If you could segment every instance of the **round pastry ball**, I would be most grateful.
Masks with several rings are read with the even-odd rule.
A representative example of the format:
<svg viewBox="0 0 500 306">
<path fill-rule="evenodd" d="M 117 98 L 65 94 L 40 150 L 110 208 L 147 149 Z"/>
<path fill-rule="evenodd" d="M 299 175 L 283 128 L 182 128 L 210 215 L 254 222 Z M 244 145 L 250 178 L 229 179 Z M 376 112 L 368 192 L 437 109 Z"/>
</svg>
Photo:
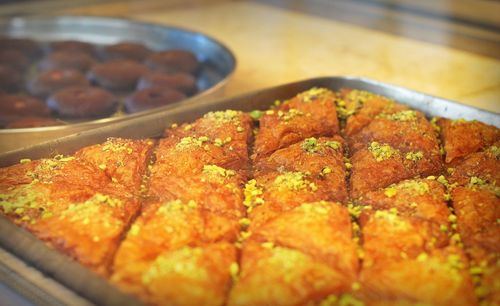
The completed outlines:
<svg viewBox="0 0 500 306">
<path fill-rule="evenodd" d="M 133 90 L 136 86 L 138 80 L 143 74 L 147 72 L 147 68 L 142 64 L 129 60 L 116 60 L 93 65 L 86 77 L 94 84 L 110 90 Z"/>
<path fill-rule="evenodd" d="M 138 112 L 170 104 L 177 102 L 186 98 L 186 96 L 182 93 L 173 89 L 153 87 L 154 88 L 149 88 L 140 90 L 127 97 L 125 101 L 125 105 L 127 112 L 132 113 Z"/>
<path fill-rule="evenodd" d="M 85 77 L 81 72 L 74 70 L 48 70 L 50 71 L 43 72 L 39 74 L 33 79 L 29 83 L 27 87 L 28 91 L 33 95 L 38 97 L 45 98 L 57 91 L 63 88 L 71 86 L 84 86 L 89 84 Z"/>
<path fill-rule="evenodd" d="M 64 69 L 70 69 L 77 70 L 82 72 L 86 72 L 93 64 L 94 60 L 91 56 L 86 53 L 78 52 L 58 51 L 52 53 L 46 57 L 39 63 L 38 68 L 43 71 L 49 70 Z"/>
<path fill-rule="evenodd" d="M 197 87 L 196 80 L 192 75 L 185 73 L 178 73 L 168 74 L 157 72 L 151 72 L 142 76 L 139 80 L 137 87 L 138 90 L 153 87 L 163 87 L 172 88 L 182 92 L 187 95 L 193 95 L 197 91 Z"/>
<path fill-rule="evenodd" d="M 0 65 L 4 66 L 8 66 L 19 71 L 19 72 L 23 72 L 27 70 L 27 69 L 30 65 L 30 60 L 27 56 L 20 52 L 14 50 L 10 50 L 9 49 L 5 50 L 0 50 Z"/>
<path fill-rule="evenodd" d="M 152 51 L 144 45 L 139 43 L 129 42 L 122 42 L 112 45 L 108 46 L 102 49 L 102 58 L 107 60 L 122 59 L 126 59 L 141 62 L 149 55 Z"/>
<path fill-rule="evenodd" d="M 98 117 L 110 115 L 115 110 L 119 100 L 111 93 L 101 88 L 81 86 L 66 87 L 52 95 L 47 101 L 49 108 L 58 112 L 61 116 L 70 117 L 76 117 L 80 118 L 85 117 Z"/>
<path fill-rule="evenodd" d="M 96 49 L 94 45 L 89 43 L 80 41 L 72 40 L 67 40 L 63 41 L 56 41 L 52 42 L 49 44 L 49 48 L 51 52 L 63 51 L 70 52 L 75 52 L 86 53 L 91 56 L 94 56 L 96 53 Z"/>
<path fill-rule="evenodd" d="M 19 116 L 50 116 L 50 111 L 46 104 L 42 101 L 34 97 L 19 95 L 0 95 L 0 116 L 16 117 Z"/>
<path fill-rule="evenodd" d="M 15 92 L 19 90 L 22 86 L 23 85 L 22 81 L 22 77 L 20 73 L 16 70 L 10 67 L 6 66 L 0 65 L 0 92 Z"/>
<path fill-rule="evenodd" d="M 17 128 L 28 128 L 41 127 L 54 126 L 63 125 L 64 123 L 58 120 L 53 118 L 43 117 L 25 117 L 13 121 L 6 125 L 5 128 L 10 128 L 8 129 Z"/>
<path fill-rule="evenodd" d="M 41 53 L 41 48 L 39 44 L 35 41 L 27 38 L 18 38 L 4 37 L 0 37 L 0 45 L 2 50 L 12 50 L 22 54 L 30 58 L 34 58 L 38 57 Z"/>
<path fill-rule="evenodd" d="M 191 52 L 184 50 L 177 49 L 167 50 L 168 51 L 157 52 L 152 54 L 146 59 L 145 64 L 153 70 L 163 72 L 169 73 L 182 72 L 193 74 L 197 71 L 199 67 L 199 63 L 195 55 Z"/>
</svg>

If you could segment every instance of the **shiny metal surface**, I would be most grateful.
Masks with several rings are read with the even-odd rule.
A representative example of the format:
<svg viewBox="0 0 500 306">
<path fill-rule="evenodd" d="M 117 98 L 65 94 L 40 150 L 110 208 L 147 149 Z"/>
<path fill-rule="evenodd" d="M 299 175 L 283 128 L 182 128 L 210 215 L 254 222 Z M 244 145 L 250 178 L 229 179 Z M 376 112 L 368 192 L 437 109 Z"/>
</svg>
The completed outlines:
<svg viewBox="0 0 500 306">
<path fill-rule="evenodd" d="M 15 37 L 28 37 L 39 41 L 72 40 L 79 40 L 101 45 L 106 45 L 116 43 L 120 41 L 134 41 L 142 43 L 155 50 L 174 48 L 186 49 L 194 53 L 202 63 L 202 68 L 198 77 L 198 85 L 200 93 L 179 103 L 183 104 L 196 103 L 197 99 L 218 98 L 223 92 L 223 88 L 234 71 L 236 66 L 236 61 L 234 56 L 228 48 L 218 41 L 200 33 L 178 28 L 138 22 L 122 19 L 95 17 L 71 16 L 56 16 L 52 17 L 42 17 L 14 18 L 0 21 L 0 34 Z M 107 118 L 61 126 L 20 129 L 8 129 L 0 130 L 0 152 L 4 152 L 14 149 L 85 130 L 124 120 L 126 118 L 134 118 L 168 109 L 173 106 L 171 105 L 139 113 L 117 117 Z"/>
<path fill-rule="evenodd" d="M 268 108 L 274 101 L 289 98 L 302 91 L 315 87 L 324 87 L 334 90 L 349 88 L 367 90 L 390 98 L 424 112 L 429 116 L 442 116 L 450 118 L 476 119 L 500 127 L 500 115 L 471 107 L 404 88 L 366 79 L 353 77 L 324 77 L 287 84 L 247 94 L 242 96 L 215 101 L 207 100 L 200 100 L 196 104 L 188 103 L 165 110 L 134 118 L 54 140 L 27 148 L 0 154 L 0 166 L 4 167 L 17 163 L 23 158 L 37 159 L 58 154 L 69 154 L 85 146 L 103 142 L 109 137 L 143 138 L 160 136 L 164 130 L 172 124 L 192 121 L 209 111 L 229 109 L 248 111 Z M 45 246 L 40 240 L 13 224 L 0 215 L 0 231 L 10 235 L 0 235 L 0 245 L 4 248 L 38 269 L 52 275 L 55 280 L 92 302 L 101 305 L 108 305 L 112 302 L 127 300 L 127 296 L 116 290 L 110 290 L 111 286 L 76 262 L 71 261 L 63 255 Z M 86 283 L 99 283 L 99 286 L 84 287 Z M 50 264 L 57 261 L 57 265 Z M 136 303 L 130 299 L 131 304 Z"/>
</svg>

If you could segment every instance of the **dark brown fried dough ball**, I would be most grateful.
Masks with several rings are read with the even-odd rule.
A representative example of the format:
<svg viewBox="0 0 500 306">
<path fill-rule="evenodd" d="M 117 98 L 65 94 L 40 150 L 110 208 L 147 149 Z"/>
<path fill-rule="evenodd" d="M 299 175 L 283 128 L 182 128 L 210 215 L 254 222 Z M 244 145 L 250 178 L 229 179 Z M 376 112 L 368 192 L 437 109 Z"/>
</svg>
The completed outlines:
<svg viewBox="0 0 500 306">
<path fill-rule="evenodd" d="M 85 42 L 72 40 L 68 40 L 64 41 L 55 41 L 50 43 L 49 47 L 51 52 L 63 51 L 72 52 L 77 52 L 86 53 L 92 56 L 94 56 L 96 52 L 95 46 L 93 44 Z"/>
<path fill-rule="evenodd" d="M 27 96 L 13 95 L 0 95 L 0 124 L 3 125 L 7 124 L 22 117 L 29 116 L 45 117 L 50 115 L 50 111 L 44 102 L 36 98 Z"/>
<path fill-rule="evenodd" d="M 94 65 L 89 72 L 87 76 L 92 83 L 110 90 L 131 90 L 135 88 L 138 80 L 143 74 L 147 72 L 147 68 L 143 65 L 133 61 L 127 60 L 115 60 L 112 61 Z"/>
<path fill-rule="evenodd" d="M 129 42 L 122 42 L 116 44 L 105 47 L 102 51 L 102 58 L 106 60 L 119 59 L 126 59 L 141 62 L 149 55 L 152 51 L 144 45 L 139 43 Z"/>
<path fill-rule="evenodd" d="M 158 71 L 170 73 L 177 72 L 183 72 L 192 74 L 196 72 L 199 66 L 199 63 L 195 55 L 191 52 L 184 50 L 173 49 L 168 51 L 157 52 L 152 54 L 146 59 L 145 64 L 153 70 Z"/>
<path fill-rule="evenodd" d="M 45 98 L 57 91 L 63 88 L 71 86 L 84 86 L 89 84 L 85 77 L 81 72 L 74 70 L 51 70 L 41 73 L 32 80 L 28 85 L 28 91 L 33 95 L 39 97 Z"/>
<path fill-rule="evenodd" d="M 78 52 L 58 51 L 52 53 L 46 57 L 39 63 L 38 68 L 43 71 L 49 70 L 62 69 L 70 69 L 77 70 L 82 72 L 86 72 L 93 64 L 94 60 L 91 56 L 86 53 Z"/>
<path fill-rule="evenodd" d="M 118 103 L 117 98 L 112 94 L 106 90 L 94 87 L 78 86 L 61 89 L 47 100 L 48 107 L 58 112 L 61 116 L 72 117 L 97 117 L 111 114 L 115 109 Z"/>
<path fill-rule="evenodd" d="M 13 50 L 22 54 L 30 58 L 36 57 L 41 54 L 41 49 L 39 45 L 36 41 L 29 39 L 23 38 L 0 37 L 0 45 L 2 50 Z"/>
<path fill-rule="evenodd" d="M 168 74 L 157 72 L 152 72 L 144 75 L 140 78 L 136 89 L 142 89 L 154 87 L 166 87 L 175 89 L 188 95 L 194 94 L 197 90 L 196 79 L 192 75 L 185 73 L 180 73 Z"/>
<path fill-rule="evenodd" d="M 0 65 L 0 92 L 15 92 L 19 90 L 22 86 L 22 77 L 20 73 L 16 70 L 10 67 L 6 66 Z"/>
<path fill-rule="evenodd" d="M 125 105 L 126 109 L 129 113 L 133 113 L 146 110 L 157 107 L 163 106 L 177 102 L 186 98 L 186 96 L 182 93 L 173 89 L 165 88 L 148 88 L 136 92 L 130 96 L 126 98 Z"/>
<path fill-rule="evenodd" d="M 30 63 L 30 61 L 28 57 L 22 53 L 18 52 L 19 51 L 12 50 L 6 49 L 8 50 L 0 50 L 0 65 L 4 66 L 8 66 L 21 72 L 23 72 L 29 67 Z"/>
<path fill-rule="evenodd" d="M 26 117 L 13 121 L 6 125 L 6 128 L 28 128 L 41 127 L 54 126 L 63 125 L 64 123 L 58 120 L 53 118 L 41 117 Z"/>
</svg>

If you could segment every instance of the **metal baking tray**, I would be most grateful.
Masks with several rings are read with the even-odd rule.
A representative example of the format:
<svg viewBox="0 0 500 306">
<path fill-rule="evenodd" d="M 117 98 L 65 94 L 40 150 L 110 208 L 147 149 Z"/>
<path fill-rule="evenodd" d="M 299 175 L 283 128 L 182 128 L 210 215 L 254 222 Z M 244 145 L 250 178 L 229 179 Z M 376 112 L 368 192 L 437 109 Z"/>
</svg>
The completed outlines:
<svg viewBox="0 0 500 306">
<path fill-rule="evenodd" d="M 454 119 L 461 118 L 478 120 L 500 127 L 500 115 L 447 100 L 431 96 L 404 88 L 367 79 L 352 77 L 323 77 L 296 82 L 258 91 L 237 97 L 214 101 L 202 100 L 195 104 L 186 104 L 127 120 L 44 143 L 27 148 L 5 153 L 0 155 L 0 166 L 4 167 L 17 163 L 23 158 L 37 159 L 58 154 L 69 154 L 80 148 L 105 141 L 109 137 L 143 138 L 160 136 L 164 130 L 173 123 L 180 123 L 194 120 L 208 111 L 230 109 L 249 111 L 256 109 L 266 109 L 277 99 L 285 99 L 312 87 L 324 87 L 334 90 L 349 88 L 365 90 L 388 97 L 423 112 L 429 116 L 442 116 Z M 47 247 L 33 235 L 14 225 L 5 218 L 0 216 L 0 232 L 9 234 L 0 235 L 0 246 L 39 270 L 89 301 L 101 305 L 114 305 L 127 302 L 135 305 L 136 301 L 115 289 L 105 281 L 74 261 L 69 260 L 66 256 Z M 45 289 L 44 293 L 49 297 L 55 297 L 54 292 Z M 22 274 L 17 277 L 21 279 L 27 276 Z"/>
<path fill-rule="evenodd" d="M 123 41 L 133 41 L 142 43 L 154 50 L 160 50 L 174 48 L 186 49 L 194 53 L 202 63 L 202 67 L 197 78 L 198 82 L 199 93 L 189 99 L 179 102 L 185 104 L 194 103 L 201 98 L 205 100 L 209 97 L 216 98 L 222 95 L 224 86 L 235 70 L 236 64 L 236 59 L 230 50 L 220 42 L 201 33 L 175 27 L 145 23 L 123 19 L 81 16 L 52 16 L 50 17 L 18 17 L 0 21 L 0 36 L 21 37 L 30 38 L 42 42 L 64 40 L 79 40 L 88 42 L 98 45 L 107 45 Z M 114 116 L 106 118 L 60 126 L 18 129 L 0 129 L 0 152 L 5 152 L 16 148 L 75 133 L 84 130 L 123 120 L 127 118 L 135 118 L 172 107 L 171 105 L 139 113 L 121 116 Z"/>
</svg>

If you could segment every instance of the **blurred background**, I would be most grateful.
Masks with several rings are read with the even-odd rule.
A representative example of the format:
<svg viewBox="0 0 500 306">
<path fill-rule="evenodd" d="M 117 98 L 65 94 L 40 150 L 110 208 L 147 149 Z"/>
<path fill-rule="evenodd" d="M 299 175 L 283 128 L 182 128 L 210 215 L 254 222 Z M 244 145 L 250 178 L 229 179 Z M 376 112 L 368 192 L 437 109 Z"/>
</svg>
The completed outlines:
<svg viewBox="0 0 500 306">
<path fill-rule="evenodd" d="M 500 113 L 500 2 L 483 0 L 426 0 L 422 1 L 400 0 L 311 0 L 307 1 L 263 0 L 244 1 L 228 0 L 148 0 L 107 0 L 65 1 L 59 0 L 15 1 L 1 0 L 0 18 L 37 14 L 65 14 L 112 16 L 183 27 L 210 35 L 228 46 L 235 53 L 238 63 L 236 73 L 227 86 L 226 95 L 233 95 L 252 90 L 303 79 L 320 76 L 347 75 L 362 76 L 407 87 Z"/>
</svg>

